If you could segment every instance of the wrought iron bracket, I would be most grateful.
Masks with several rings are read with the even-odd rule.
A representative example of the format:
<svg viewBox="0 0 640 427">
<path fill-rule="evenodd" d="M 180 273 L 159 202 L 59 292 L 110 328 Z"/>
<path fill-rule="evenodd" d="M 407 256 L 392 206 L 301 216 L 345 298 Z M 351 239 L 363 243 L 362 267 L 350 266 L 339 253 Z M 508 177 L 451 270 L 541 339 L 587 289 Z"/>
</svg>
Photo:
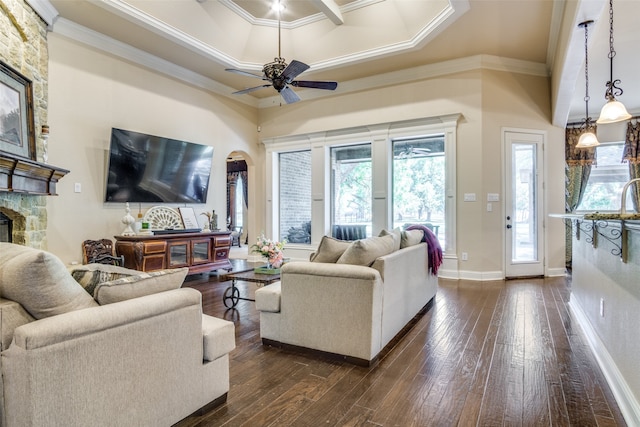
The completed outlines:
<svg viewBox="0 0 640 427">
<path fill-rule="evenodd" d="M 615 247 L 610 251 L 612 255 L 619 256 L 622 262 L 626 264 L 628 257 L 628 232 L 631 230 L 640 231 L 640 226 L 628 224 L 625 220 L 616 220 L 615 223 L 619 223 L 619 227 L 606 220 L 594 220 L 574 219 L 575 228 L 574 226 L 576 240 L 580 240 L 582 234 L 586 234 L 585 241 L 591 244 L 593 248 L 598 248 L 598 238 L 603 238 L 610 242 Z"/>
</svg>

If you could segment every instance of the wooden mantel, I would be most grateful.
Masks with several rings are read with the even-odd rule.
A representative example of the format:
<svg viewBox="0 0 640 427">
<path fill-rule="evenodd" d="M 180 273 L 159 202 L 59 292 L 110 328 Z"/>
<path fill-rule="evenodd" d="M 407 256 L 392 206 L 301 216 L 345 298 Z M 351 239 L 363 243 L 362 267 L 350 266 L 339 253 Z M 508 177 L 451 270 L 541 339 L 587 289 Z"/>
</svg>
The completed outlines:
<svg viewBox="0 0 640 427">
<path fill-rule="evenodd" d="M 70 171 L 47 164 L 27 159 L 4 152 L 0 152 L 0 192 L 8 192 L 23 193 L 37 195 L 57 195 L 56 190 L 56 183 Z"/>
</svg>

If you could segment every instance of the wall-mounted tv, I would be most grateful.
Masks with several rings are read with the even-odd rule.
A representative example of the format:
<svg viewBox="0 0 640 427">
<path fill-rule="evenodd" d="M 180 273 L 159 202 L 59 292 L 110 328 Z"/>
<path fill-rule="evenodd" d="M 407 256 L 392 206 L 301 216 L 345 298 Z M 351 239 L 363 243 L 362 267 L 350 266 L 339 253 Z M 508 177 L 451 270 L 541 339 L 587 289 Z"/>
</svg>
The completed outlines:
<svg viewBox="0 0 640 427">
<path fill-rule="evenodd" d="M 204 145 L 120 129 L 113 128 L 111 134 L 105 198 L 105 202 L 200 203 L 206 202 L 213 157 L 213 147 Z"/>
</svg>

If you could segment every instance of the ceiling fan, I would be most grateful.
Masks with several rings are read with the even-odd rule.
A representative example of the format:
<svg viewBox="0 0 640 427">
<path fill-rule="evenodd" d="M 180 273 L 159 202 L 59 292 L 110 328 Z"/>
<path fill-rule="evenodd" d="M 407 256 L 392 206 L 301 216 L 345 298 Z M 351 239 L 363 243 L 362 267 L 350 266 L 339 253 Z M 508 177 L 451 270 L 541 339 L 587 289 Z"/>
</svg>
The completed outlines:
<svg viewBox="0 0 640 427">
<path fill-rule="evenodd" d="M 310 66 L 297 60 L 292 60 L 289 65 L 281 55 L 281 28 L 280 13 L 278 10 L 278 57 L 274 61 L 263 66 L 263 76 L 236 69 L 226 69 L 226 71 L 261 79 L 270 83 L 257 86 L 234 92 L 232 94 L 246 94 L 263 88 L 272 87 L 280 94 L 287 104 L 293 103 L 299 101 L 300 97 L 292 90 L 290 86 L 329 90 L 336 90 L 338 82 L 328 81 L 319 81 L 293 80 L 299 75 L 311 67 Z"/>
</svg>

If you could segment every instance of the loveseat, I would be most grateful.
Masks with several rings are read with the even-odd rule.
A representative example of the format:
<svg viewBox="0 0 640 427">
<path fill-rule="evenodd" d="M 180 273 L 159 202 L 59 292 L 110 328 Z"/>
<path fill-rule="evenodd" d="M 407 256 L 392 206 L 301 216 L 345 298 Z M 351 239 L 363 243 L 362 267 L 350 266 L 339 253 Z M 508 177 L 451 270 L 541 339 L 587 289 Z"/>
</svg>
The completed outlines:
<svg viewBox="0 0 640 427">
<path fill-rule="evenodd" d="M 255 295 L 256 307 L 260 312 L 260 331 L 263 344 L 312 352 L 340 358 L 356 364 L 368 366 L 375 364 L 385 346 L 408 329 L 415 317 L 426 312 L 437 291 L 437 276 L 431 274 L 426 243 L 422 242 L 422 231 L 396 231 L 379 236 L 350 242 L 341 241 L 325 236 L 309 261 L 289 262 L 281 268 L 281 281 L 257 290 Z"/>
<path fill-rule="evenodd" d="M 229 353 L 236 346 L 233 322 L 202 315 L 201 294 L 195 289 L 180 287 L 187 273 L 187 268 L 148 273 L 100 264 L 76 266 L 69 270 L 58 258 L 47 252 L 8 243 L 0 243 L 0 344 L 1 350 L 0 421 L 3 426 L 170 426 L 202 408 L 207 408 L 225 401 L 229 387 Z"/>
</svg>

